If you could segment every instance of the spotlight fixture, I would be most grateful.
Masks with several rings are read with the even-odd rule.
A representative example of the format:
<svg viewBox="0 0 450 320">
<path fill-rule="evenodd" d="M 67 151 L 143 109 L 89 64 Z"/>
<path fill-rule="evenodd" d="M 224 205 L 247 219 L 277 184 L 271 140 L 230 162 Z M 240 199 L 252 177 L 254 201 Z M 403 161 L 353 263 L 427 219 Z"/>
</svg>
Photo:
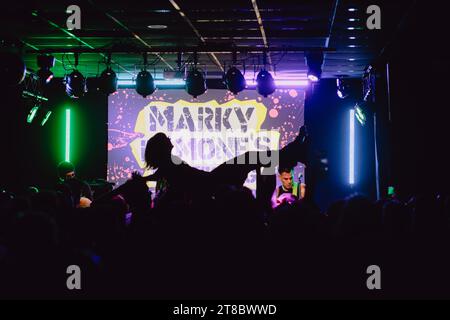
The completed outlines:
<svg viewBox="0 0 450 320">
<path fill-rule="evenodd" d="M 370 65 L 365 68 L 363 78 L 363 99 L 365 102 L 369 102 L 373 103 L 375 102 L 376 94 L 376 73 L 374 68 Z"/>
<path fill-rule="evenodd" d="M 309 80 L 313 82 L 317 82 L 320 80 L 322 73 L 322 66 L 324 58 L 323 52 L 321 51 L 315 51 L 313 52 L 308 52 L 305 57 L 306 59 L 306 63 L 308 67 L 308 73 L 307 75 Z"/>
<path fill-rule="evenodd" d="M 270 73 L 266 70 L 267 60 L 267 53 L 268 52 L 264 51 L 262 56 L 263 60 L 263 67 L 256 77 L 256 88 L 258 93 L 264 97 L 266 97 L 271 94 L 276 90 L 276 86 L 275 81 Z"/>
<path fill-rule="evenodd" d="M 136 80 L 136 91 L 137 93 L 145 98 L 149 95 L 153 94 L 155 92 L 156 88 L 153 77 L 152 77 L 151 73 L 144 69 L 138 73 Z"/>
<path fill-rule="evenodd" d="M 246 88 L 246 81 L 242 73 L 235 67 L 230 67 L 224 77 L 224 82 L 228 90 L 234 94 L 235 95 L 242 91 Z"/>
<path fill-rule="evenodd" d="M 86 91 L 86 80 L 84 76 L 77 70 L 74 70 L 72 73 L 65 77 L 66 91 L 67 95 L 72 98 L 78 98 L 83 97 Z"/>
<path fill-rule="evenodd" d="M 118 81 L 116 73 L 112 70 L 111 65 L 111 54 L 108 54 L 107 58 L 106 63 L 107 68 L 101 73 L 99 81 L 99 88 L 101 92 L 107 95 L 111 94 L 117 91 Z"/>
<path fill-rule="evenodd" d="M 343 77 L 339 77 L 336 79 L 337 89 L 337 94 L 339 98 L 344 99 L 348 97 L 350 93 L 350 86 L 347 80 Z"/>
<path fill-rule="evenodd" d="M 55 59 L 53 56 L 49 55 L 38 55 L 37 58 L 37 64 L 40 69 L 37 71 L 37 75 L 41 84 L 45 85 L 49 83 L 53 79 L 54 75 L 53 74 L 50 70 L 55 64 Z"/>
<path fill-rule="evenodd" d="M 86 78 L 76 69 L 78 65 L 78 55 L 79 54 L 75 53 L 75 70 L 71 73 L 65 77 L 66 92 L 69 97 L 74 98 L 79 98 L 83 96 L 86 92 Z"/>
<path fill-rule="evenodd" d="M 195 68 L 189 72 L 186 79 L 186 89 L 187 93 L 191 95 L 195 98 L 205 93 L 207 89 L 205 80 L 202 72 Z"/>
<path fill-rule="evenodd" d="M 197 68 L 198 57 L 197 56 L 197 52 L 194 52 L 193 58 L 194 62 L 194 66 L 192 70 L 189 72 L 186 78 L 186 89 L 187 93 L 191 95 L 195 98 L 196 98 L 200 95 L 204 94 L 207 90 L 206 83 L 203 73 L 198 69 Z"/>
<path fill-rule="evenodd" d="M 237 51 L 234 50 L 232 53 L 232 64 L 231 64 L 229 69 L 223 77 L 223 81 L 228 90 L 234 94 L 235 95 L 244 90 L 247 86 L 246 81 L 243 75 L 237 67 L 235 66 L 237 62 Z M 245 64 L 244 66 L 244 73 L 245 71 Z"/>
<path fill-rule="evenodd" d="M 256 80 L 256 85 L 258 93 L 264 97 L 266 97 L 274 92 L 276 89 L 275 81 L 270 73 L 264 69 L 258 73 Z"/>
<path fill-rule="evenodd" d="M 111 94 L 117 91 L 118 81 L 116 73 L 109 66 L 101 73 L 100 77 L 100 81 L 99 88 L 101 92 L 107 95 Z"/>
<path fill-rule="evenodd" d="M 137 93 L 145 98 L 149 95 L 153 94 L 156 90 L 156 86 L 153 78 L 150 72 L 147 71 L 147 53 L 143 54 L 144 63 L 144 67 L 138 74 L 136 80 L 136 91 Z"/>
</svg>

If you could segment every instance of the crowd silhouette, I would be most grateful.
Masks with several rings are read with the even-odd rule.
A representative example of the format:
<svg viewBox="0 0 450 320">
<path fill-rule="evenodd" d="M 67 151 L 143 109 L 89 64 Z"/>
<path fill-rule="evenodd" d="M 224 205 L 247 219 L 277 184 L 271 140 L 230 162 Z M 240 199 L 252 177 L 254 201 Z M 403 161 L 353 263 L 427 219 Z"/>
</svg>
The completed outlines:
<svg viewBox="0 0 450 320">
<path fill-rule="evenodd" d="M 409 298 L 448 297 L 450 293 L 448 270 L 450 199 L 447 195 L 418 195 L 409 199 L 388 198 L 375 202 L 361 195 L 352 195 L 333 204 L 323 213 L 309 197 L 273 210 L 256 199 L 248 188 L 235 184 L 221 184 L 202 196 L 170 190 L 154 204 L 144 179 L 136 174 L 116 192 L 94 194 L 94 200 L 90 208 L 76 208 L 72 188 L 49 191 L 28 188 L 20 193 L 13 194 L 4 190 L 0 195 L 0 295 L 4 297 L 57 298 L 87 298 L 222 299 L 259 298 L 286 299 L 311 298 Z M 371 265 L 378 265 L 382 272 L 382 291 L 369 291 L 366 285 L 367 269 Z M 66 286 L 68 265 L 78 265 L 82 271 L 82 290 L 69 291 Z"/>
</svg>

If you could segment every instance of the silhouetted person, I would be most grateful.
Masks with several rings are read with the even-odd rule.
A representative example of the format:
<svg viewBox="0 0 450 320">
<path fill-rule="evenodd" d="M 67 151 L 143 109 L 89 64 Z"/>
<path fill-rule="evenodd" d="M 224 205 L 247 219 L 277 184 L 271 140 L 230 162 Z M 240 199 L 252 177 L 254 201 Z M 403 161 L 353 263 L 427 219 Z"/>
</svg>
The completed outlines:
<svg viewBox="0 0 450 320">
<path fill-rule="evenodd" d="M 278 151 L 258 152 L 247 152 L 234 158 L 220 165 L 211 172 L 207 172 L 191 167 L 176 156 L 172 155 L 173 146 L 169 138 L 163 133 L 158 133 L 147 141 L 145 152 L 145 158 L 148 169 L 157 169 L 156 173 L 150 176 L 143 178 L 148 181 L 155 181 L 165 178 L 171 188 L 180 192 L 187 192 L 191 194 L 203 194 L 212 191 L 215 186 L 224 185 L 229 185 L 242 186 L 246 179 L 249 172 L 265 167 L 274 166 L 273 160 L 270 156 L 278 152 L 279 160 L 280 165 L 293 167 L 298 162 L 306 162 L 307 140 L 306 128 L 302 127 L 297 138 L 292 142 L 282 149 Z"/>
<path fill-rule="evenodd" d="M 279 168 L 278 172 L 280 181 L 281 181 L 281 185 L 277 188 L 275 190 L 272 196 L 272 207 L 275 208 L 285 203 L 290 204 L 302 198 L 303 198 L 300 186 L 300 183 L 296 183 L 294 180 L 294 173 L 292 168 Z"/>
<path fill-rule="evenodd" d="M 86 182 L 82 180 L 77 178 L 75 172 L 75 168 L 73 164 L 67 161 L 64 161 L 60 163 L 59 162 L 57 170 L 58 170 L 59 182 L 58 190 L 65 189 L 60 185 L 63 185 L 69 188 L 71 192 L 73 198 L 73 202 L 75 207 L 89 207 L 90 204 L 93 198 L 92 191 L 90 187 Z"/>
</svg>

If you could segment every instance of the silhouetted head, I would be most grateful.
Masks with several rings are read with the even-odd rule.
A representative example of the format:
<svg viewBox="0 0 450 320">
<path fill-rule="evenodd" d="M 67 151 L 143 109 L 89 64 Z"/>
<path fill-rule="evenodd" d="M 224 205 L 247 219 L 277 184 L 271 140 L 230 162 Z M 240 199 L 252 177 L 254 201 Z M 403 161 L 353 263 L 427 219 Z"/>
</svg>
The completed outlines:
<svg viewBox="0 0 450 320">
<path fill-rule="evenodd" d="M 148 140 L 145 151 L 145 159 L 147 168 L 153 168 L 155 169 L 160 167 L 161 165 L 170 161 L 171 153 L 173 146 L 169 138 L 163 133 L 158 133 Z"/>
<path fill-rule="evenodd" d="M 71 162 L 65 161 L 59 163 L 57 168 L 59 177 L 62 180 L 67 180 L 75 177 L 75 169 L 74 165 Z"/>
</svg>

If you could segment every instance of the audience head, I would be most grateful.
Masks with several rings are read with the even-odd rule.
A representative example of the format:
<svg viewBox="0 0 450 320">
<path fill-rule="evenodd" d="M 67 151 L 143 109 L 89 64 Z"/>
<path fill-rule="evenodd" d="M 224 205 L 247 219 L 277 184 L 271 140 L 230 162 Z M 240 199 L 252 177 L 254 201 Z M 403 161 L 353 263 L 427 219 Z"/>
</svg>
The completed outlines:
<svg viewBox="0 0 450 320">
<path fill-rule="evenodd" d="M 279 171 L 279 178 L 281 182 L 284 189 L 292 189 L 293 183 L 293 179 L 294 173 L 292 168 L 279 168 L 278 173 Z"/>
<path fill-rule="evenodd" d="M 166 163 L 170 162 L 171 153 L 173 146 L 169 138 L 163 133 L 157 133 L 151 138 L 147 141 L 145 152 L 145 159 L 147 168 L 153 168 L 155 169 L 160 167 Z"/>
<path fill-rule="evenodd" d="M 71 179 L 73 179 L 75 176 L 75 169 L 74 165 L 70 162 L 66 161 L 64 161 L 59 163 L 57 169 L 58 171 L 58 175 L 61 181 L 65 181 Z"/>
</svg>

